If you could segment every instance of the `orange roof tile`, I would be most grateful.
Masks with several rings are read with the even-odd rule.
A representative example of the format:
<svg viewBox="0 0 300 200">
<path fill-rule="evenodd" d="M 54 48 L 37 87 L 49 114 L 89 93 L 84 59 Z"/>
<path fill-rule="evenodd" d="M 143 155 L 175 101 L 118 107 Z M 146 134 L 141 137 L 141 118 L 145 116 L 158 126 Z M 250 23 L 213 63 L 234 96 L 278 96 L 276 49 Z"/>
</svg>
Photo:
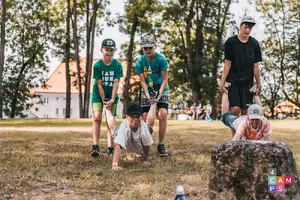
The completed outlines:
<svg viewBox="0 0 300 200">
<path fill-rule="evenodd" d="M 31 92 L 36 93 L 66 93 L 66 74 L 65 63 L 61 62 L 60 64 L 50 76 L 45 83 L 44 87 L 32 89 Z M 71 77 L 71 93 L 75 94 L 79 92 L 77 87 L 73 85 L 76 81 L 77 83 L 77 79 L 74 75 L 73 77 L 72 74 L 77 74 L 77 70 L 76 63 L 75 61 L 70 61 L 70 67 L 69 65 Z M 81 60 L 80 58 L 80 66 L 83 74 L 85 72 L 86 58 L 82 58 Z M 127 67 L 127 61 L 119 59 L 119 60 L 122 64 L 123 70 L 123 75 L 125 76 L 126 75 Z M 130 78 L 130 83 L 132 84 L 137 81 L 139 81 L 139 75 L 135 75 Z M 124 89 L 119 87 L 118 92 L 118 94 L 122 94 Z M 96 63 L 99 59 L 93 59 L 93 63 L 92 66 Z M 90 87 L 92 92 L 93 81 L 93 79 L 92 78 Z M 124 83 L 125 78 L 123 77 L 120 80 L 121 83 Z M 82 91 L 84 91 L 84 87 L 82 87 Z M 93 77 L 93 69 L 92 72 L 92 76 L 90 77 Z"/>
</svg>

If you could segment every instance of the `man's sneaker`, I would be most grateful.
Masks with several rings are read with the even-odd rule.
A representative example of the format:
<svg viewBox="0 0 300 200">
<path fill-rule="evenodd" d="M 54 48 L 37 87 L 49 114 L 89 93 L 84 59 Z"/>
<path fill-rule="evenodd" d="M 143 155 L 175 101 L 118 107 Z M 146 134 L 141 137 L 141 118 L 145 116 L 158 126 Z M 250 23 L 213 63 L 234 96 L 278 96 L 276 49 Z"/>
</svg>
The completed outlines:
<svg viewBox="0 0 300 200">
<path fill-rule="evenodd" d="M 159 144 L 157 147 L 157 152 L 158 156 L 162 157 L 167 156 L 170 154 L 167 152 L 165 147 L 164 144 Z"/>
<path fill-rule="evenodd" d="M 90 155 L 94 157 L 98 157 L 100 155 L 99 146 L 100 145 L 93 145 L 92 147 L 92 151 Z"/>
<path fill-rule="evenodd" d="M 114 153 L 114 148 L 112 147 L 108 147 L 107 150 L 108 157 L 112 156 Z"/>
</svg>

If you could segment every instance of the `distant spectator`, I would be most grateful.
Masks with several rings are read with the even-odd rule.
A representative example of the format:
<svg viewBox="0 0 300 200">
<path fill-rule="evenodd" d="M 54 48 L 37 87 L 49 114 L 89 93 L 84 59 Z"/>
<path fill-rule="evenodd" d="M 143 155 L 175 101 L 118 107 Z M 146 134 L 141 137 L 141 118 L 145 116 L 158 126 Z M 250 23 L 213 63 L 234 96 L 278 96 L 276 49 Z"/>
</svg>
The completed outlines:
<svg viewBox="0 0 300 200">
<path fill-rule="evenodd" d="M 203 113 L 202 106 L 200 102 L 196 108 L 196 115 L 198 121 Z"/>
<path fill-rule="evenodd" d="M 190 109 L 192 113 L 192 119 L 195 120 L 196 120 L 197 116 L 196 118 L 197 114 L 196 111 L 197 107 L 195 102 L 190 108 Z"/>
</svg>

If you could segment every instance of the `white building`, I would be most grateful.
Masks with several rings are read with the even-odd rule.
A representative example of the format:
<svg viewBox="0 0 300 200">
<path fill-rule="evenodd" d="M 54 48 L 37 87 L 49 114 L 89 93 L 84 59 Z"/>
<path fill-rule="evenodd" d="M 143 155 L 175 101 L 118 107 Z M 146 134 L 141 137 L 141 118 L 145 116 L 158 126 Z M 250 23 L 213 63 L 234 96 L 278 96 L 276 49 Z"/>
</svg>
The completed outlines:
<svg viewBox="0 0 300 200">
<path fill-rule="evenodd" d="M 47 80 L 44 88 L 38 88 L 31 91 L 40 95 L 43 102 L 43 104 L 35 104 L 31 109 L 29 114 L 38 118 L 65 118 L 66 106 L 66 82 L 65 67 L 65 63 L 61 63 L 51 75 Z M 71 107 L 70 118 L 79 118 L 79 112 L 78 89 L 72 83 L 71 90 Z M 77 73 L 76 64 L 73 60 L 70 64 L 70 74 L 74 74 L 75 71 Z M 122 117 L 122 103 L 119 101 L 117 108 L 117 117 Z M 120 82 L 120 86 L 118 92 L 119 97 L 121 97 L 123 90 L 122 86 L 125 78 L 121 78 Z M 82 70 L 85 71 L 86 58 L 80 59 L 80 65 Z M 126 75 L 127 63 L 126 61 L 120 60 L 122 63 L 124 76 Z M 89 111 L 89 117 L 92 118 L 92 110 L 90 102 Z M 71 76 L 71 83 L 75 82 L 77 77 Z M 91 91 L 92 93 L 93 80 L 92 78 L 91 83 Z M 98 61 L 100 59 L 94 59 L 93 64 Z M 132 78 L 131 78 L 131 82 L 137 80 Z M 91 77 L 93 78 L 93 73 Z"/>
</svg>

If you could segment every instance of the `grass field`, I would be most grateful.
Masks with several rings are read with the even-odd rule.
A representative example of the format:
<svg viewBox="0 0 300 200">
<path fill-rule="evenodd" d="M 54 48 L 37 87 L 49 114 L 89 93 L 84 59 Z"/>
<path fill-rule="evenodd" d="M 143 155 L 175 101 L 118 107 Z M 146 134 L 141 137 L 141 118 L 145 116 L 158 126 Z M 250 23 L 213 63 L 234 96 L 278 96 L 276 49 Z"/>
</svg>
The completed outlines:
<svg viewBox="0 0 300 200">
<path fill-rule="evenodd" d="M 195 121 L 168 121 L 167 135 L 165 140 L 168 150 L 172 151 L 172 157 L 166 158 L 160 158 L 156 156 L 156 145 L 152 146 L 150 155 L 152 165 L 148 168 L 142 167 L 138 158 L 123 154 L 120 164 L 124 169 L 119 172 L 110 171 L 111 161 L 104 153 L 106 146 L 106 129 L 103 125 L 100 147 L 103 154 L 98 158 L 92 158 L 89 154 L 91 147 L 91 120 L 81 119 L 83 120 L 0 120 L 0 199 L 122 199 L 129 200 L 160 199 L 164 200 L 174 198 L 176 185 L 183 185 L 189 200 L 196 199 L 208 199 L 208 185 L 210 165 L 210 152 L 213 147 L 219 144 L 230 141 L 231 137 L 231 131 L 218 121 L 210 123 Z M 285 142 L 292 149 L 297 164 L 298 176 L 300 176 L 300 121 L 285 120 L 281 121 L 271 121 L 273 129 L 273 140 Z M 157 142 L 157 125 L 154 130 L 154 141 Z"/>
</svg>

